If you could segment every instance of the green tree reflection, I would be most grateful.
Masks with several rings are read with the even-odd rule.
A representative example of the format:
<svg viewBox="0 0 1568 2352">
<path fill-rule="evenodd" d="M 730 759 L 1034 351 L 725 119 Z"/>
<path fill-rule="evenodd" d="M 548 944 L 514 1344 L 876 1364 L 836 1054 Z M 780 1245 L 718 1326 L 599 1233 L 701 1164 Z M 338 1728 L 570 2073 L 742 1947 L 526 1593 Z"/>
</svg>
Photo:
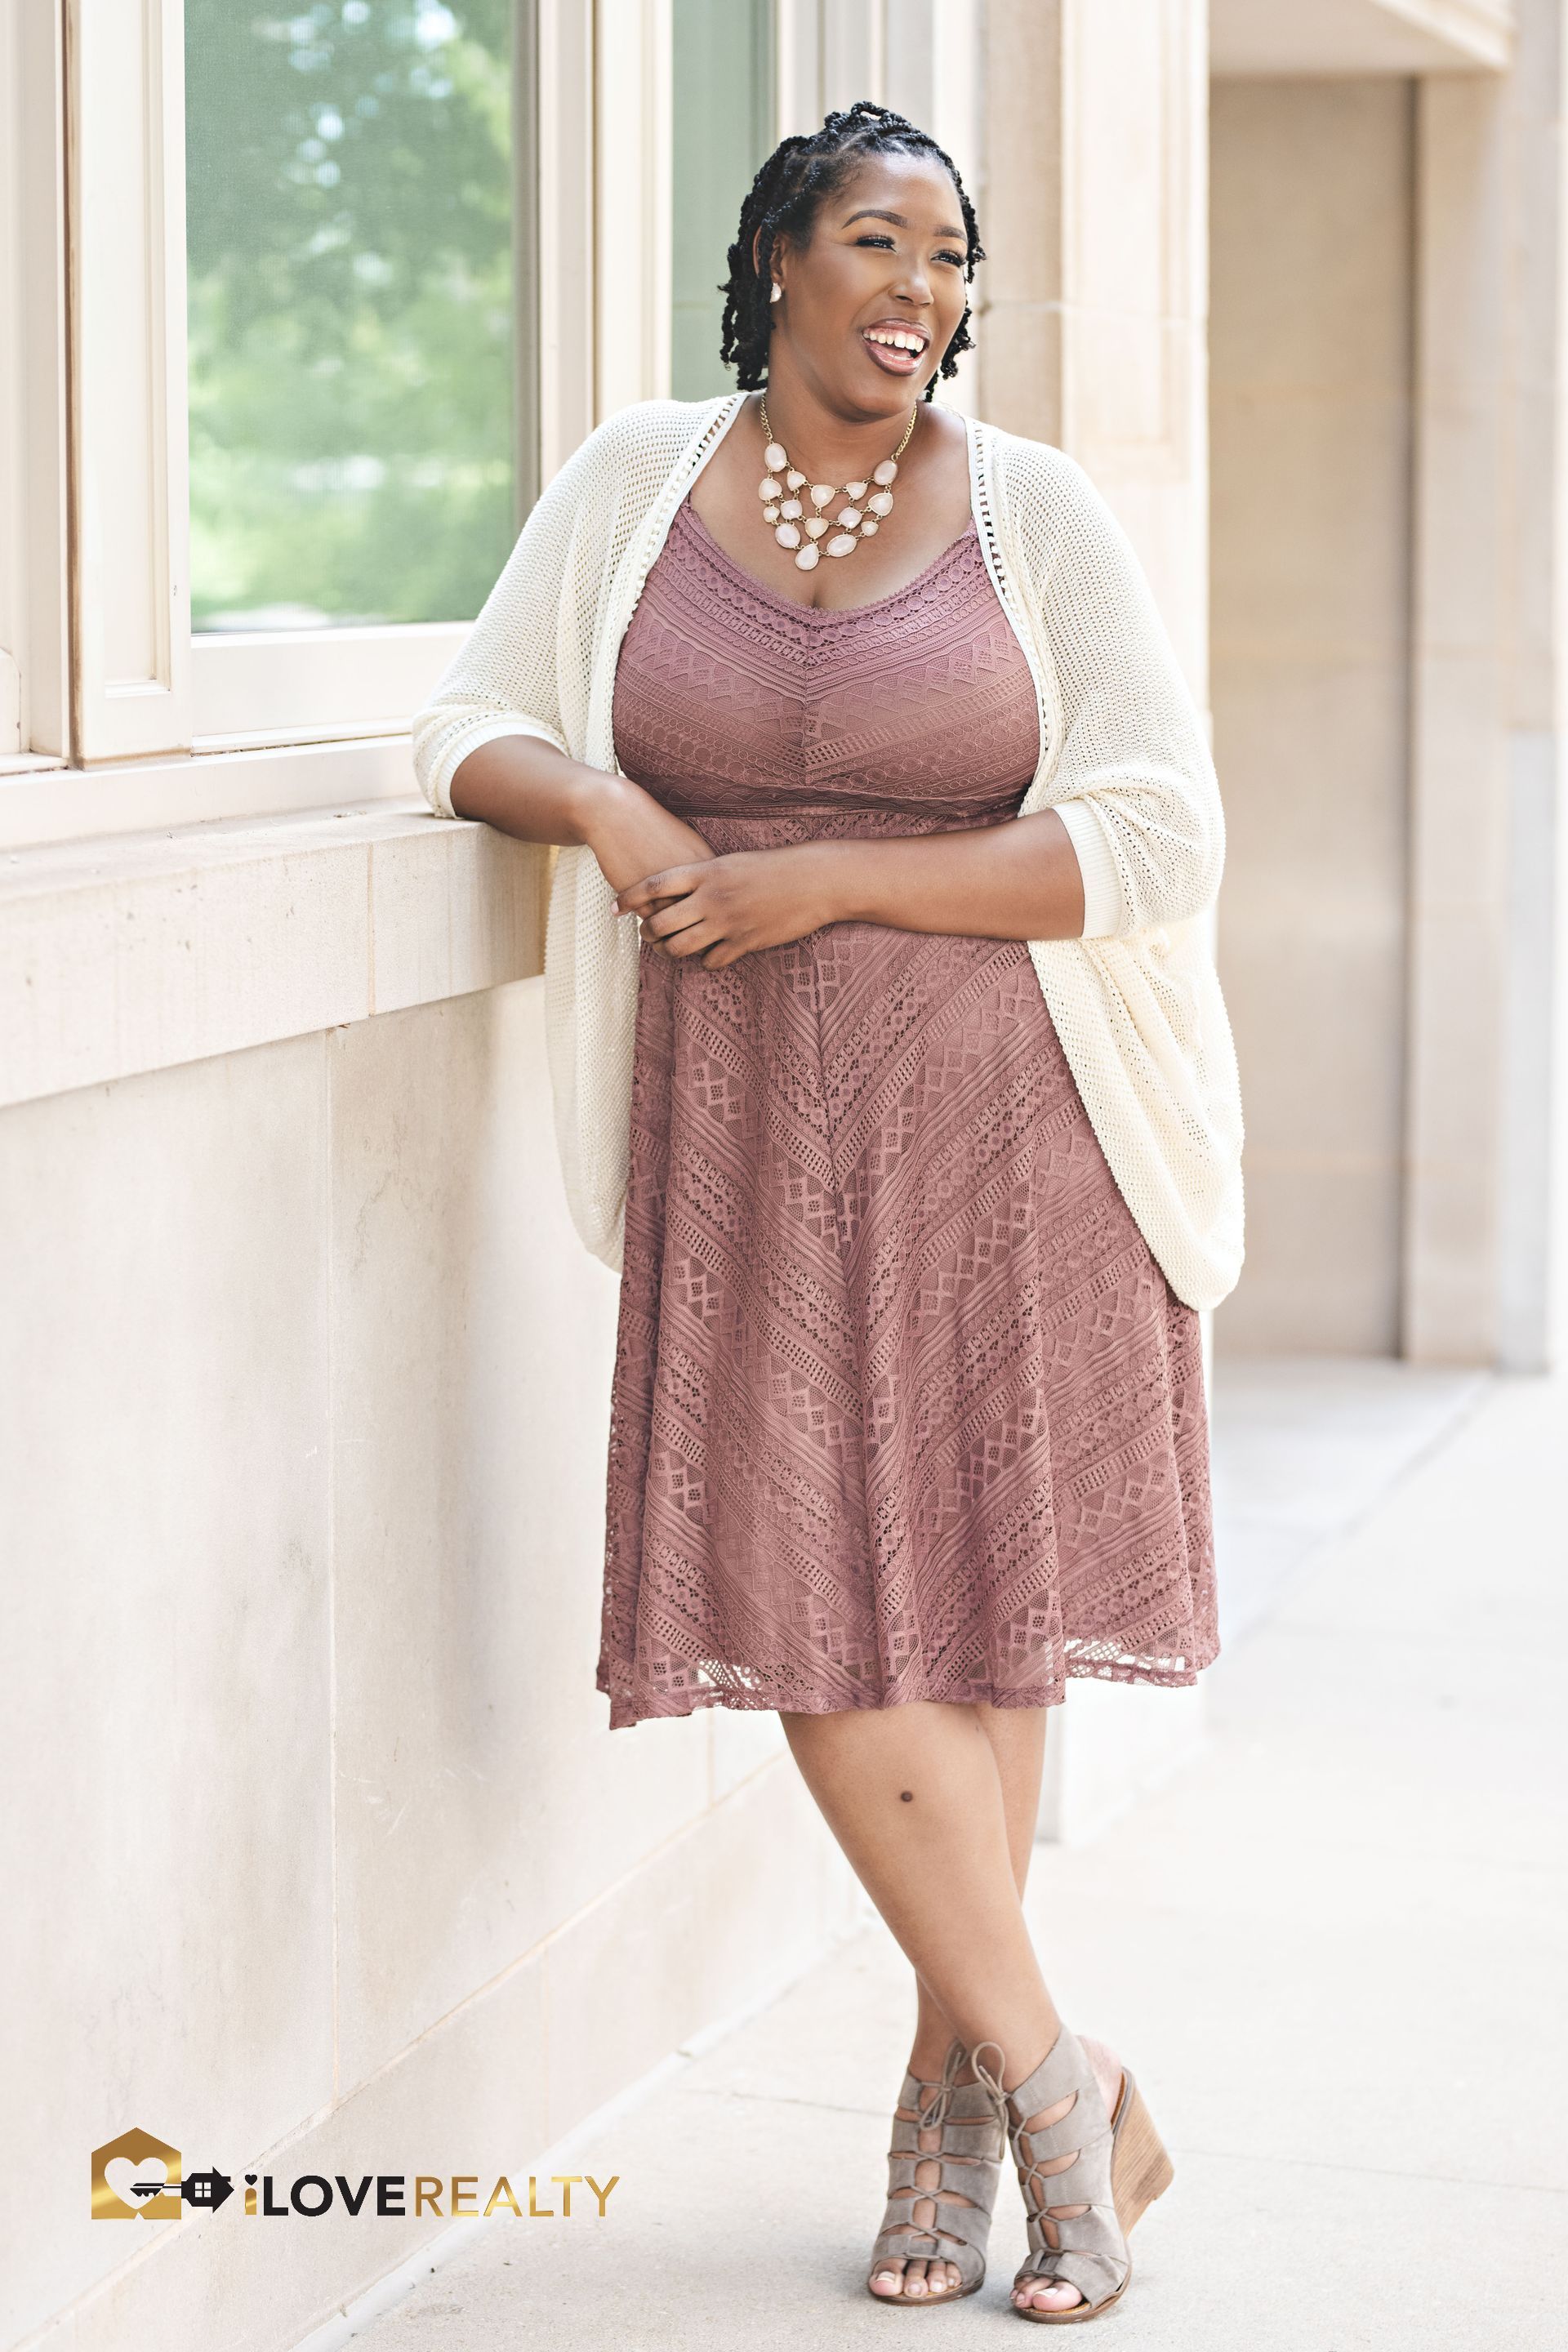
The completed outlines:
<svg viewBox="0 0 1568 2352">
<path fill-rule="evenodd" d="M 321 0 L 283 15 L 234 0 L 185 0 L 193 610 L 196 627 L 464 619 L 477 613 L 513 541 L 510 0 Z"/>
</svg>

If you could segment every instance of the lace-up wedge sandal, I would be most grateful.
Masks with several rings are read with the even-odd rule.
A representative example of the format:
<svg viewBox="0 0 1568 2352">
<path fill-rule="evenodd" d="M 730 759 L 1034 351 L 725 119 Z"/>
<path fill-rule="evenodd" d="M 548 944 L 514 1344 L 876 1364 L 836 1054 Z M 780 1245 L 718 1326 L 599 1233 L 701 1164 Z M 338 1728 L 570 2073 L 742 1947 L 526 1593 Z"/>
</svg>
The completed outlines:
<svg viewBox="0 0 1568 2352">
<path fill-rule="evenodd" d="M 928 2086 L 906 2071 L 894 2119 L 886 2209 L 867 2278 L 867 2289 L 876 2301 L 899 2308 L 923 2309 L 952 2303 L 974 2293 L 984 2282 L 986 2244 L 1005 2139 L 1005 2104 L 982 2082 L 960 2085 L 954 2080 L 966 2057 L 963 2043 L 955 2039 L 949 2049 L 939 2084 Z M 890 2263 L 919 2259 L 952 2262 L 961 2273 L 958 2285 L 930 2287 L 921 2294 L 879 2293 L 870 2282 Z M 923 2187 L 917 2182 L 917 2168 L 934 2165 L 939 2177 Z M 922 2202 L 931 2210 L 923 2225 L 913 2219 Z M 935 2096 L 922 2105 L 925 2091 L 934 2090 Z"/>
<path fill-rule="evenodd" d="M 982 2042 L 970 2056 L 977 2078 L 1004 2099 L 1007 2133 L 1025 2198 L 1030 2254 L 1014 2280 L 1015 2289 L 1040 2281 L 1075 2286 L 1084 2300 L 1056 2311 L 1011 2305 L 1020 2318 L 1050 2323 L 1076 2323 L 1101 2315 L 1120 2300 L 1130 2280 L 1131 2266 L 1125 2238 L 1146 2208 L 1172 2182 L 1173 2167 L 1131 2073 L 1124 2068 L 1114 2116 L 1109 2117 L 1093 2068 L 1076 2036 L 1064 2026 L 1047 2056 L 1009 2094 L 1000 2090 L 1005 2061 L 993 2076 L 978 2053 L 995 2042 Z M 1028 2116 L 1048 2111 L 1071 2095 L 1075 2103 L 1059 2120 L 1031 2132 L 1024 2128 Z M 1069 2155 L 1076 2160 L 1053 2173 L 1038 2168 Z"/>
</svg>

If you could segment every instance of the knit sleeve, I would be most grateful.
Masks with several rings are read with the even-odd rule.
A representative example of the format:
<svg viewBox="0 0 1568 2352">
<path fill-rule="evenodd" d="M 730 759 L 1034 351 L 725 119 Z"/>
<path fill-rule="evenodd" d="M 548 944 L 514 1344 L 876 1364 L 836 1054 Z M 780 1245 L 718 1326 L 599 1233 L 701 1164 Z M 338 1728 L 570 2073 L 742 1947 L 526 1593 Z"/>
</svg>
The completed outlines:
<svg viewBox="0 0 1568 2352">
<path fill-rule="evenodd" d="M 569 756 L 569 713 L 563 710 L 563 674 L 574 682 L 583 665 L 574 659 L 563 664 L 560 637 L 574 608 L 570 590 L 584 508 L 604 478 L 604 445 L 615 419 L 590 435 L 541 493 L 468 637 L 412 722 L 413 760 L 418 785 L 437 815 L 453 817 L 449 789 L 456 771 L 468 753 L 489 740 L 511 734 L 539 737 Z"/>
<path fill-rule="evenodd" d="M 1084 881 L 1086 939 L 1110 937 L 1185 921 L 1209 907 L 1217 893 L 1225 854 L 1225 829 L 1218 784 L 1204 727 L 1143 569 L 1122 526 L 1083 467 L 1058 449 L 1027 444 L 1033 463 L 1008 484 L 1014 525 L 1025 553 L 1058 690 L 1059 748 L 1047 795 L 1072 838 Z"/>
</svg>

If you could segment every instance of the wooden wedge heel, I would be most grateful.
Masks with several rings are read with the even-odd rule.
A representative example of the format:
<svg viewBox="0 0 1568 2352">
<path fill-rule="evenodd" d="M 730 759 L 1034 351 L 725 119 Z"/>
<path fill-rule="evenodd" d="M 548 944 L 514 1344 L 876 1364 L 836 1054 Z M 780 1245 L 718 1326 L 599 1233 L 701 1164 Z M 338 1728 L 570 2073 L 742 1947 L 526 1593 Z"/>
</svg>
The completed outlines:
<svg viewBox="0 0 1568 2352">
<path fill-rule="evenodd" d="M 1125 2237 L 1149 2205 L 1171 2185 L 1174 2169 L 1131 2074 L 1124 2069 L 1116 2114 L 1111 2124 L 1113 2147 L 1111 2174 L 1112 2197 L 1119 2223 Z"/>
<path fill-rule="evenodd" d="M 1015 2290 L 1036 2280 L 1073 2285 L 1083 2300 L 1057 2311 L 1011 2305 L 1019 2317 L 1047 2324 L 1073 2324 L 1099 2316 L 1119 2302 L 1131 2277 L 1126 2238 L 1149 2204 L 1171 2184 L 1173 2168 L 1131 2072 L 1124 2068 L 1113 2117 L 1108 2116 L 1097 2078 L 1080 2042 L 1064 2025 L 1047 2057 L 1010 2094 L 1001 2090 L 1005 2060 L 992 2075 L 979 2053 L 995 2042 L 982 2042 L 971 2054 L 974 2074 L 1003 2103 L 1008 2136 L 1026 2203 L 1029 2256 L 1014 2279 Z M 1027 2116 L 1051 2109 L 1071 2095 L 1074 2105 L 1056 2122 L 1030 2133 L 1025 2126 Z M 1073 2161 L 1049 2173 L 1039 2168 L 1069 2155 Z"/>
</svg>

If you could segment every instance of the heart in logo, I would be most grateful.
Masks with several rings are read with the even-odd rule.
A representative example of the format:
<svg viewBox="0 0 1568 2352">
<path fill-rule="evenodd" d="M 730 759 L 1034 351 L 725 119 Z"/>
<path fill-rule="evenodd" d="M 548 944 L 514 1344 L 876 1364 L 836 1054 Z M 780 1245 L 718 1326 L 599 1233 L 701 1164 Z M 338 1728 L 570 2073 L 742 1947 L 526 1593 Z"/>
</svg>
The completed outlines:
<svg viewBox="0 0 1568 2352">
<path fill-rule="evenodd" d="M 136 2163 L 122 2156 L 110 2159 L 104 2168 L 104 2179 L 110 2189 L 133 2213 L 156 2201 L 153 2195 L 138 2197 L 132 2193 L 132 2182 L 158 2179 L 166 2182 L 170 2177 L 165 2160 L 155 2156 L 150 2156 Z"/>
</svg>

